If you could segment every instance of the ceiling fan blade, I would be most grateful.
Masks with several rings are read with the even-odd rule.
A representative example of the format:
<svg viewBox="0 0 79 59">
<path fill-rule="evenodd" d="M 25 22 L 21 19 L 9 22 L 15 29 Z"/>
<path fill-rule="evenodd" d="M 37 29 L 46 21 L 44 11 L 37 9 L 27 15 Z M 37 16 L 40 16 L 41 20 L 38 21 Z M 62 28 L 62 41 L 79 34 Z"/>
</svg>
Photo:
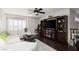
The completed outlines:
<svg viewBox="0 0 79 59">
<path fill-rule="evenodd" d="M 38 10 L 38 8 L 35 8 L 35 10 Z"/>
<path fill-rule="evenodd" d="M 39 10 L 43 10 L 41 7 Z"/>
<path fill-rule="evenodd" d="M 44 14 L 46 13 L 44 12 L 38 12 Z"/>
</svg>

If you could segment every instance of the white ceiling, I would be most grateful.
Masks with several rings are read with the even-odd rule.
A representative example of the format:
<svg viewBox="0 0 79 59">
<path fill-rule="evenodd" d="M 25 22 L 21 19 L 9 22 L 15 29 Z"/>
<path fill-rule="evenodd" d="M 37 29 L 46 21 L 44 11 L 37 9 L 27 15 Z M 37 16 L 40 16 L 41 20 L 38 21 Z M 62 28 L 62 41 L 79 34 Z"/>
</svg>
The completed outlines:
<svg viewBox="0 0 79 59">
<path fill-rule="evenodd" d="M 56 12 L 65 8 L 44 8 L 44 9 L 47 13 Z"/>
<path fill-rule="evenodd" d="M 6 13 L 13 14 L 26 15 L 33 16 L 37 16 L 32 13 L 30 12 L 33 12 L 28 10 L 34 10 L 34 8 L 3 8 L 4 12 Z M 43 10 L 47 13 L 45 14 L 49 13 L 53 12 L 51 13 L 56 12 L 65 8 L 43 8 Z M 42 14 L 37 15 L 40 16 L 44 14 Z"/>
</svg>

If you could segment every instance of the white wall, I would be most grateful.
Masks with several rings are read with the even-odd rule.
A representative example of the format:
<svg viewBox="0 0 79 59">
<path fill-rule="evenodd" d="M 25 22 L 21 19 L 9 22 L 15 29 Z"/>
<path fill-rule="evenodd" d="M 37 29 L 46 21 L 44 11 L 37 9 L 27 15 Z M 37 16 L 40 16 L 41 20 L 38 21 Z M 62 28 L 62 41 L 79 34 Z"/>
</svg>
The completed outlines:
<svg viewBox="0 0 79 59">
<path fill-rule="evenodd" d="M 6 22 L 4 12 L 1 8 L 0 11 L 0 32 L 2 32 L 6 31 Z"/>
<path fill-rule="evenodd" d="M 27 18 L 27 26 L 25 27 L 28 27 L 28 31 L 33 32 L 34 32 L 34 31 L 36 28 L 39 22 L 39 18 L 34 15 L 30 14 L 28 14 L 27 8 L 2 8 L 4 9 L 0 9 L 0 32 L 5 31 L 6 31 L 6 14 L 8 14 L 19 15 L 29 17 L 33 17 L 33 19 L 29 20 L 31 19 Z"/>
<path fill-rule="evenodd" d="M 79 19 L 79 15 L 75 12 L 76 11 L 70 10 L 70 28 L 79 28 L 79 22 L 75 21 L 75 17 L 78 17 Z"/>
<path fill-rule="evenodd" d="M 27 26 L 28 24 L 27 29 L 28 27 L 28 32 L 35 33 L 35 29 L 36 30 L 39 23 L 39 18 L 31 17 L 27 17 Z"/>
</svg>

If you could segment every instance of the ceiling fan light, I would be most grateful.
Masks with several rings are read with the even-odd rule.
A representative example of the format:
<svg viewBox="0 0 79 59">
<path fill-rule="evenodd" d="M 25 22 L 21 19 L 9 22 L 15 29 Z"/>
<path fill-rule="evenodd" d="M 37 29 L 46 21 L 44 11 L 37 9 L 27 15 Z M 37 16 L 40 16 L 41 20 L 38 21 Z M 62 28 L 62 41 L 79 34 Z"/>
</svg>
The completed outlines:
<svg viewBox="0 0 79 59">
<path fill-rule="evenodd" d="M 37 11 L 36 13 L 35 11 L 35 15 L 38 15 Z"/>
</svg>

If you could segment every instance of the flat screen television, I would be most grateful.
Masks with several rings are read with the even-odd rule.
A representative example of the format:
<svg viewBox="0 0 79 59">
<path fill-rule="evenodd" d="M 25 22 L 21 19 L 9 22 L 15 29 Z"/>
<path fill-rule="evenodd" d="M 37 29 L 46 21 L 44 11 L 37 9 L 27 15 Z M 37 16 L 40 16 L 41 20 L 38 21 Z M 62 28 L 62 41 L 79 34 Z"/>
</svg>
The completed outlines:
<svg viewBox="0 0 79 59">
<path fill-rule="evenodd" d="M 46 28 L 52 28 L 56 29 L 56 20 L 49 20 L 51 21 L 46 21 Z"/>
</svg>

